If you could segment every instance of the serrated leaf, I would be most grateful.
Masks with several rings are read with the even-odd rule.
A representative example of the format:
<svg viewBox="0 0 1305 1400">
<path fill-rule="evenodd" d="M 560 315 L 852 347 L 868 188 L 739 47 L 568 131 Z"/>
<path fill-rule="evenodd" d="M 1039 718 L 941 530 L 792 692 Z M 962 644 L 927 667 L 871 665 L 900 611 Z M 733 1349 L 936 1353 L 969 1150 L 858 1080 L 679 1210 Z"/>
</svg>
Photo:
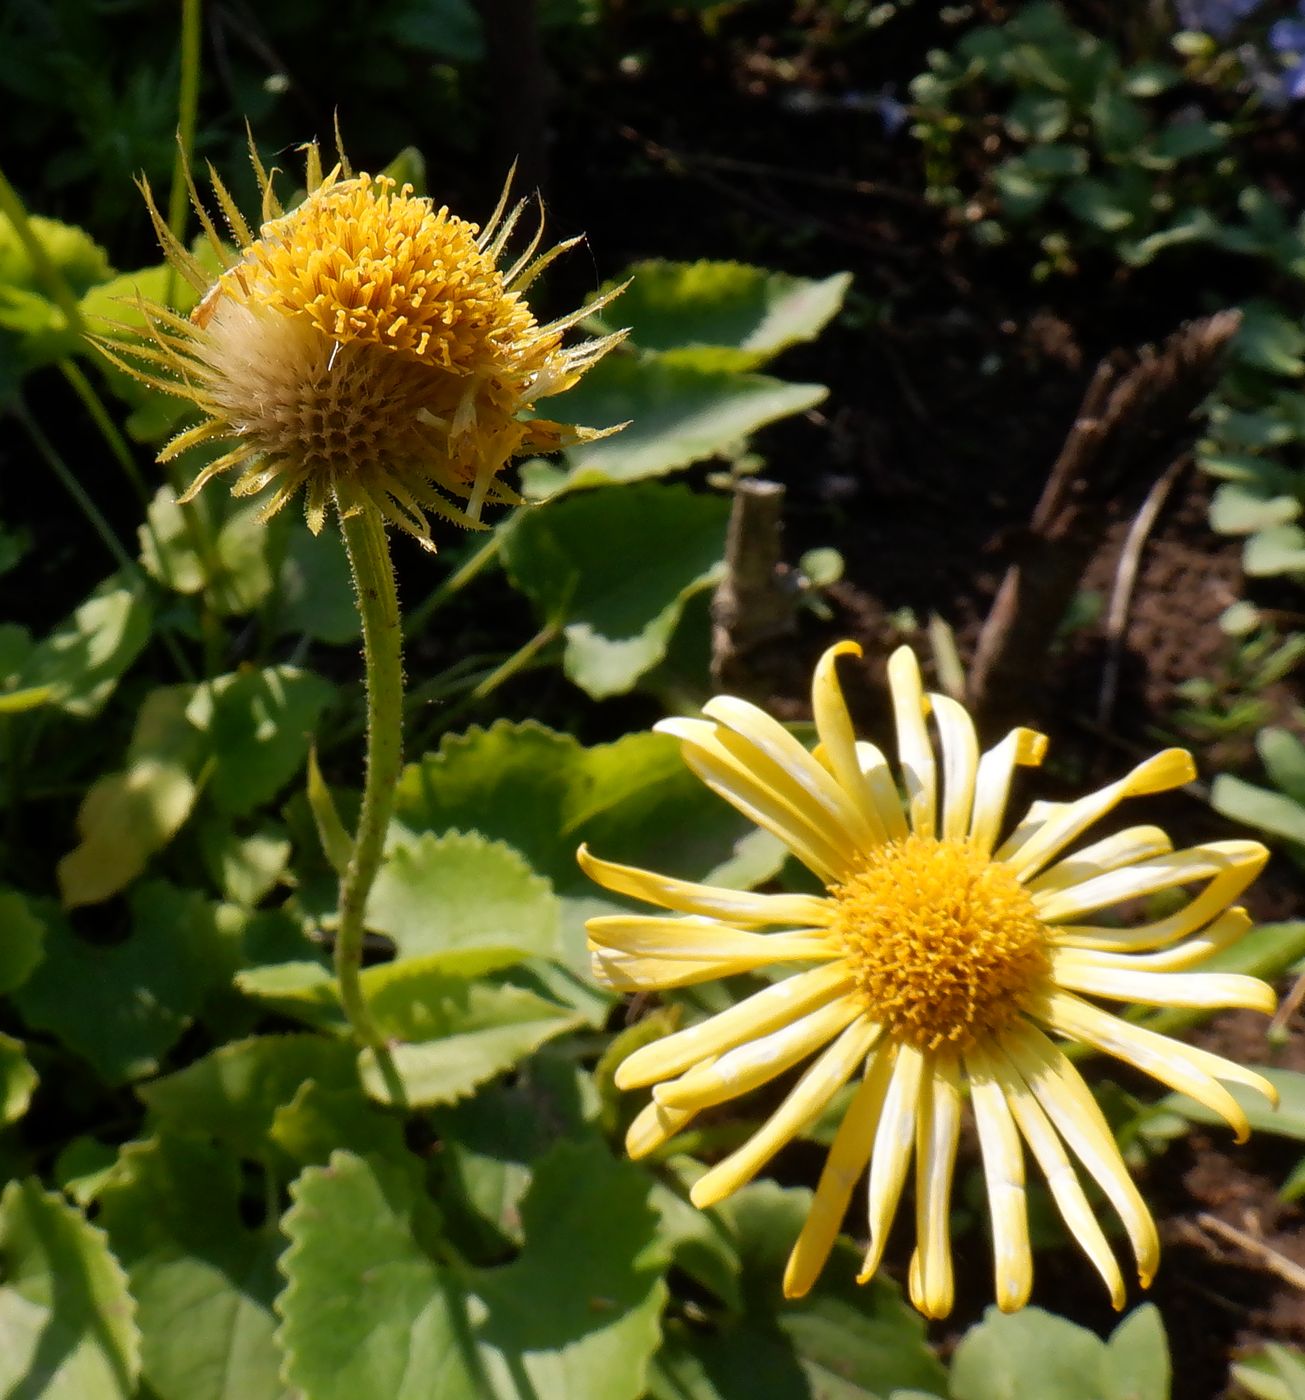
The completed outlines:
<svg viewBox="0 0 1305 1400">
<path fill-rule="evenodd" d="M 325 1089 L 358 1092 L 355 1051 L 346 1042 L 310 1034 L 262 1035 L 225 1044 L 185 1069 L 136 1087 L 154 1123 L 167 1132 L 205 1133 L 247 1159 L 261 1160 L 277 1111 L 294 1100 L 302 1085 L 311 1078 Z"/>
<path fill-rule="evenodd" d="M 814 339 L 840 309 L 852 276 L 844 272 L 822 280 L 800 278 L 737 262 L 707 261 L 687 263 L 653 259 L 631 265 L 618 281 L 633 280 L 622 296 L 594 319 L 599 330 L 606 332 L 628 327 L 632 342 L 644 351 L 663 351 L 691 347 L 708 347 L 727 352 L 718 363 L 733 369 L 754 369 L 793 344 Z"/>
<path fill-rule="evenodd" d="M 718 582 L 724 567 L 725 535 L 730 506 L 725 496 L 696 494 L 682 487 L 643 483 L 571 495 L 516 516 L 503 537 L 501 554 L 511 582 L 528 596 L 540 621 L 561 627 L 565 642 L 563 668 L 568 677 L 595 699 L 629 691 L 662 658 L 688 598 Z"/>
<path fill-rule="evenodd" d="M 216 760 L 207 792 L 219 809 L 235 816 L 248 814 L 272 799 L 296 773 L 306 757 L 316 723 L 335 693 L 332 684 L 312 673 L 286 665 L 223 676 L 198 687 L 186 713 L 192 725 L 206 734 Z"/>
<path fill-rule="evenodd" d="M 41 960 L 45 929 L 45 923 L 36 913 L 28 899 L 16 891 L 0 891 L 0 994 L 12 992 L 24 983 Z"/>
<path fill-rule="evenodd" d="M 407 1153 L 402 1120 L 376 1107 L 354 1089 L 342 1090 L 327 1088 L 313 1078 L 305 1081 L 290 1101 L 274 1110 L 268 1139 L 300 1167 L 326 1164 L 332 1152 L 342 1147 L 359 1155 L 374 1153 L 392 1163 L 402 1162 Z"/>
<path fill-rule="evenodd" d="M 229 980 L 237 964 L 243 927 L 237 910 L 212 904 L 196 892 L 179 889 L 161 880 L 139 883 L 129 892 L 130 932 L 123 942 L 100 946 L 81 938 L 56 910 L 46 911 L 45 957 L 33 974 L 13 997 L 27 1025 L 56 1035 L 65 1046 L 85 1058 L 107 1082 L 116 1084 L 154 1072 L 162 1055 L 176 1042 L 200 1008 L 210 990 Z"/>
<path fill-rule="evenodd" d="M 0 1288 L 0 1391 L 9 1396 L 29 1396 L 43 1400 L 132 1400 L 140 1367 L 140 1340 L 125 1274 L 110 1251 L 104 1232 L 88 1223 L 80 1212 L 54 1193 L 45 1193 L 37 1180 L 9 1182 L 0 1201 L 0 1260 L 3 1264 L 3 1284 Z"/>
<path fill-rule="evenodd" d="M 613 910 L 613 899 L 583 877 L 575 860 L 576 846 L 587 840 L 601 856 L 695 879 L 749 887 L 774 875 L 782 863 L 783 849 L 767 834 L 758 832 L 711 793 L 685 768 L 673 739 L 657 734 L 633 734 L 610 744 L 586 748 L 573 738 L 532 723 L 517 725 L 502 722 L 443 740 L 440 749 L 405 767 L 397 793 L 396 825 L 407 832 L 473 830 L 506 843 L 521 853 L 536 872 L 549 878 L 564 906 L 563 930 L 568 964 L 577 970 L 588 967 L 581 925 L 587 915 Z"/>
<path fill-rule="evenodd" d="M 149 641 L 152 612 L 142 587 L 125 583 L 116 574 L 105 581 L 60 625 L 31 651 L 17 679 L 22 687 L 48 687 L 50 704 L 78 718 L 90 718 L 100 711 L 122 675 Z"/>
<path fill-rule="evenodd" d="M 570 1400 L 634 1400 L 643 1393 L 645 1363 L 656 1342 L 664 1291 L 645 1174 L 631 1165 L 615 1162 L 601 1145 L 562 1144 L 540 1163 L 522 1209 L 527 1241 L 519 1259 L 499 1269 L 452 1274 L 432 1254 L 430 1209 L 412 1178 L 377 1160 L 337 1151 L 327 1168 L 311 1168 L 300 1175 L 284 1225 L 292 1244 L 282 1264 L 288 1285 L 279 1299 L 287 1381 L 309 1400 L 446 1400 L 521 1400 L 561 1395 Z"/>
<path fill-rule="evenodd" d="M 565 489 L 641 480 L 661 475 L 731 451 L 762 426 L 815 406 L 827 396 L 825 386 L 787 383 L 764 375 L 612 354 L 586 374 L 581 383 L 553 401 L 556 413 L 565 421 L 601 428 L 629 422 L 630 426 L 614 436 L 567 450 L 564 467 L 532 462 L 522 473 L 523 488 L 528 496 L 540 500 Z"/>
<path fill-rule="evenodd" d="M 662 1350 L 658 1353 L 651 1392 L 655 1400 L 786 1400 L 793 1395 L 820 1395 L 823 1400 L 879 1400 L 893 1389 L 943 1391 L 944 1372 L 926 1343 L 922 1320 L 904 1304 L 898 1287 L 880 1276 L 863 1289 L 852 1282 L 859 1256 L 849 1243 L 839 1242 L 816 1291 L 801 1300 L 785 1301 L 780 1290 L 785 1260 L 810 1208 L 811 1191 L 763 1183 L 745 1188 L 715 1210 L 739 1254 L 743 1310 L 705 1327 L 668 1326 Z"/>
<path fill-rule="evenodd" d="M 281 1356 L 275 1344 L 272 1303 L 277 1291 L 276 1260 L 283 1246 L 279 1235 L 265 1228 L 249 1228 L 242 1219 L 240 1166 L 236 1159 L 199 1140 L 172 1137 L 127 1145 L 99 1195 L 100 1220 L 128 1273 L 142 1338 L 142 1376 L 156 1400 L 279 1400 L 287 1394 L 278 1377 Z"/>
<path fill-rule="evenodd" d="M 393 1044 L 385 1051 L 363 1050 L 358 1062 L 365 1091 L 381 1102 L 399 1102 L 416 1107 L 449 1103 L 465 1096 L 482 1083 L 510 1069 L 545 1042 L 581 1023 L 578 1014 L 522 987 L 454 979 L 436 970 L 368 990 L 368 1008 L 384 1034 L 414 1043 Z M 395 1092 L 394 1075 L 402 1086 L 402 1095 Z"/>
<path fill-rule="evenodd" d="M 959 1344 L 953 1359 L 950 1383 L 951 1400 L 1101 1400 L 1101 1375 L 1105 1344 L 1090 1331 L 1033 1306 L 1008 1316 L 989 1306 L 982 1322 L 970 1330 Z"/>
<path fill-rule="evenodd" d="M 548 881 L 535 874 L 518 852 L 477 833 L 451 831 L 439 836 L 429 831 L 398 841 L 392 846 L 368 901 L 367 926 L 394 939 L 399 959 L 483 947 L 516 951 L 518 960 L 531 956 L 550 957 L 560 954 L 560 909 Z"/>
</svg>

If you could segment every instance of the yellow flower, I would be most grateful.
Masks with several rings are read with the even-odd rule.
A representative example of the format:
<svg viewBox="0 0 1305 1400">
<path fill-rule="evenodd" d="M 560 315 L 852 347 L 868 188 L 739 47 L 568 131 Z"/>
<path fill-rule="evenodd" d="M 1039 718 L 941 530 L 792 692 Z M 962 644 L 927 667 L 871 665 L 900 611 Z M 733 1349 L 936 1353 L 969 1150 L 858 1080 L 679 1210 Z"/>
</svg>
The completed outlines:
<svg viewBox="0 0 1305 1400">
<path fill-rule="evenodd" d="M 914 1155 L 916 1247 L 908 1275 L 912 1302 L 929 1316 L 946 1316 L 954 1302 L 948 1207 L 966 1089 L 976 1123 L 991 1212 L 997 1304 L 1008 1312 L 1025 1305 L 1033 1282 L 1025 1194 L 1025 1148 L 1041 1170 L 1066 1223 L 1121 1308 L 1126 1294 L 1119 1267 L 1085 1194 L 1080 1173 L 1094 1179 L 1125 1225 L 1144 1287 L 1158 1265 L 1158 1233 L 1097 1103 L 1056 1039 L 1078 1042 L 1121 1059 L 1222 1114 L 1244 1140 L 1247 1116 L 1220 1080 L 1275 1094 L 1260 1074 L 1117 1017 L 1086 997 L 1156 1006 L 1273 1010 L 1273 990 L 1254 977 L 1188 971 L 1239 937 L 1250 921 L 1233 903 L 1261 869 L 1268 852 L 1251 840 L 1218 840 L 1175 852 L 1163 830 L 1139 824 L 1072 850 L 1084 832 L 1126 798 L 1176 787 L 1195 776 L 1186 751 L 1166 749 L 1097 793 L 1069 803 L 1037 802 L 1009 833 L 1002 829 L 1014 769 L 1040 763 L 1046 738 L 1021 727 L 981 756 L 970 716 L 954 699 L 924 692 L 915 656 L 899 648 L 888 665 L 896 726 L 898 778 L 878 748 L 856 740 L 835 670 L 836 658 L 861 651 L 846 641 L 823 654 L 811 693 L 820 747 L 811 755 L 777 722 L 749 703 L 724 695 L 704 706 L 704 718 L 662 721 L 698 778 L 757 824 L 774 833 L 825 885 L 825 895 L 745 893 L 699 885 L 579 854 L 586 873 L 612 891 L 673 911 L 676 916 L 614 915 L 588 921 L 594 973 L 610 989 L 644 992 L 763 969 L 778 979 L 726 1011 L 635 1051 L 617 1069 L 619 1088 L 653 1085 L 653 1100 L 631 1123 L 626 1146 L 635 1158 L 659 1148 L 700 1111 L 738 1097 L 817 1055 L 759 1131 L 695 1182 L 691 1200 L 705 1208 L 737 1191 L 859 1075 L 783 1278 L 787 1296 L 805 1295 L 826 1263 L 859 1176 L 869 1163 L 869 1244 L 859 1281 L 877 1271 Z M 1181 898 L 1172 913 L 1128 926 L 1109 912 L 1162 891 Z"/>
<path fill-rule="evenodd" d="M 543 221 L 523 253 L 505 271 L 499 265 L 526 201 L 507 212 L 508 188 L 483 231 L 385 176 L 353 175 L 344 156 L 324 175 L 316 145 L 307 148 L 307 197 L 285 213 L 250 143 L 262 197 L 262 223 L 255 235 L 217 175 L 210 170 L 214 191 L 237 248 L 224 244 L 191 183 L 191 198 L 222 271 L 215 280 L 168 230 L 146 186 L 143 191 L 165 255 L 202 297 L 188 320 L 158 305 L 142 305 L 149 341 L 100 343 L 112 360 L 147 383 L 193 402 L 203 418 L 166 445 L 161 462 L 207 442 L 225 441 L 229 448 L 200 472 L 182 500 L 192 498 L 214 475 L 242 467 L 234 495 L 272 491 L 261 515 L 267 519 L 303 489 L 309 526 L 318 532 L 330 505 L 349 515 L 371 502 L 389 520 L 432 549 L 427 511 L 474 527 L 483 503 L 520 501 L 497 477 L 512 456 L 555 449 L 606 434 L 529 415 L 535 401 L 565 390 L 623 337 L 621 333 L 563 348 L 565 331 L 616 293 L 541 326 L 522 296 L 540 271 L 577 238 L 537 256 Z M 153 368 L 124 364 L 124 354 Z"/>
</svg>

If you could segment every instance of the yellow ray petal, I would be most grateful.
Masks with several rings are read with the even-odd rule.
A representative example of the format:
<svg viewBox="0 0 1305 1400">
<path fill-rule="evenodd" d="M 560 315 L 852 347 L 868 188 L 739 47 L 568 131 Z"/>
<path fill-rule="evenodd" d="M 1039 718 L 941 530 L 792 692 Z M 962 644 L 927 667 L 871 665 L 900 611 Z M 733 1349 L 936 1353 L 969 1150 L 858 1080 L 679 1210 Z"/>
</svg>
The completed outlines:
<svg viewBox="0 0 1305 1400">
<path fill-rule="evenodd" d="M 736 697 L 718 695 L 703 705 L 703 713 L 731 732 L 720 737 L 742 762 L 753 766 L 757 752 L 769 760 L 768 776 L 782 777 L 788 785 L 796 786 L 804 802 L 813 804 L 812 811 L 826 827 L 832 826 L 843 834 L 843 840 L 861 849 L 880 844 L 881 838 L 877 822 L 873 827 L 842 787 L 785 728 L 760 708 Z M 731 736 L 743 741 L 743 747 L 729 743 Z"/>
<path fill-rule="evenodd" d="M 879 1267 L 909 1167 L 915 1134 L 914 1127 L 922 1080 L 927 1068 L 925 1054 L 912 1046 L 903 1044 L 899 1048 L 877 1128 L 871 1156 L 868 1193 L 870 1243 L 857 1278 L 860 1283 L 866 1283 Z"/>
<path fill-rule="evenodd" d="M 954 1281 L 950 1242 L 951 1187 L 959 1137 L 962 1102 L 959 1073 L 954 1053 L 945 1050 L 933 1057 L 932 1072 L 925 1076 L 917 1119 L 916 1164 L 916 1217 L 917 1251 L 912 1277 L 912 1300 L 923 1314 L 939 1319 L 950 1313 L 954 1299 Z"/>
<path fill-rule="evenodd" d="M 959 839 L 967 835 L 971 822 L 979 756 L 978 742 L 972 720 L 963 706 L 946 695 L 932 693 L 928 696 L 939 732 L 943 762 L 943 811 L 941 835 L 945 839 Z"/>
<path fill-rule="evenodd" d="M 1025 885 L 1031 894 L 1048 894 L 1079 885 L 1103 873 L 1169 853 L 1173 848 L 1171 840 L 1161 828 L 1154 826 L 1134 826 L 1081 849 L 1053 865 Z"/>
<path fill-rule="evenodd" d="M 637 1160 L 654 1152 L 684 1129 L 696 1115 L 696 1110 L 669 1109 L 654 1100 L 645 1106 L 632 1121 L 626 1133 L 625 1146 L 628 1156 L 633 1160 Z"/>
<path fill-rule="evenodd" d="M 600 983 L 620 992 L 684 986 L 786 961 L 828 961 L 838 956 L 823 935 L 798 933 L 765 935 L 733 930 L 707 920 L 640 918 L 636 916 L 601 916 L 586 923 L 591 943 L 593 974 Z"/>
<path fill-rule="evenodd" d="M 965 1063 L 971 1090 L 971 1100 L 978 1131 L 990 1209 L 994 1259 L 996 1303 L 1003 1312 L 1014 1312 L 1026 1304 L 1032 1285 L 1032 1258 L 1029 1240 L 1024 1165 L 1020 1139 L 1000 1081 L 987 1053 L 978 1048 L 966 1052 Z"/>
<path fill-rule="evenodd" d="M 808 1215 L 787 1262 L 783 1284 L 784 1295 L 789 1298 L 805 1296 L 825 1265 L 838 1234 L 856 1184 L 870 1157 L 895 1058 L 894 1047 L 881 1041 L 882 1048 L 874 1052 L 830 1147 Z"/>
<path fill-rule="evenodd" d="M 899 765 L 907 792 L 912 831 L 919 835 L 932 836 L 936 834 L 937 782 L 935 759 L 926 724 L 929 707 L 923 689 L 918 663 L 912 651 L 904 646 L 898 648 L 889 659 L 887 667 L 897 735 Z"/>
<path fill-rule="evenodd" d="M 1159 1240 L 1153 1220 L 1128 1171 L 1107 1122 L 1086 1084 L 1064 1054 L 1036 1028 L 1028 1024 L 1002 1038 L 1001 1046 L 1065 1142 L 1097 1182 L 1121 1218 L 1133 1248 L 1142 1285 L 1149 1286 L 1159 1262 Z"/>
<path fill-rule="evenodd" d="M 1264 848 L 1254 841 L 1229 840 L 1207 843 L 1159 856 L 1102 874 L 1065 889 L 1033 895 L 1033 900 L 1039 916 L 1045 922 L 1055 924 L 1076 920 L 1088 913 L 1111 907 L 1128 900 L 1212 878 L 1227 870 L 1255 866 Z"/>
<path fill-rule="evenodd" d="M 855 1000 L 844 996 L 816 1008 L 802 1017 L 767 1034 L 735 1047 L 710 1065 L 699 1065 L 677 1079 L 658 1084 L 653 1092 L 655 1100 L 669 1107 L 703 1109 L 740 1096 L 766 1083 L 804 1059 L 842 1033 L 849 1024 L 862 1018 L 861 1008 Z"/>
<path fill-rule="evenodd" d="M 702 782 L 751 820 L 776 836 L 827 885 L 837 883 L 850 868 L 849 854 L 837 848 L 810 815 L 793 806 L 735 758 L 715 736 L 716 726 L 709 722 L 680 719 L 659 720 L 654 729 L 680 739 L 683 760 Z"/>
<path fill-rule="evenodd" d="M 1195 936 L 1157 952 L 1141 953 L 1104 951 L 1080 947 L 1068 940 L 1056 939 L 1057 946 L 1067 951 L 1072 951 L 1095 966 L 1135 971 L 1172 972 L 1195 967 L 1242 937 L 1252 922 L 1244 909 L 1238 907 L 1229 910 Z"/>
<path fill-rule="evenodd" d="M 1169 1037 L 1131 1024 L 1069 993 L 1055 992 L 1031 998 L 1028 1013 L 1061 1033 L 1121 1059 L 1175 1089 L 1198 1100 L 1233 1126 L 1238 1141 L 1245 1141 L 1251 1131 L 1244 1111 L 1215 1075 L 1259 1089 L 1272 1102 L 1276 1102 L 1276 1092 L 1268 1081 L 1231 1061 L 1191 1048 Z"/>
<path fill-rule="evenodd" d="M 909 833 L 902 798 L 888 761 L 880 749 L 868 742 L 858 740 L 856 744 L 857 761 L 889 840 L 901 840 Z"/>
<path fill-rule="evenodd" d="M 1034 767 L 1041 763 L 1047 747 L 1047 738 L 1039 732 L 1026 728 L 1016 728 L 994 747 L 983 754 L 978 764 L 970 832 L 971 843 L 985 854 L 992 853 L 1002 826 L 1014 771 L 1017 766 Z"/>
<path fill-rule="evenodd" d="M 1121 1272 L 1104 1233 L 1088 1201 L 1077 1174 L 1049 1120 L 1017 1070 L 1002 1051 L 993 1051 L 990 1057 L 998 1083 L 1005 1094 L 1018 1128 L 1027 1142 L 1045 1177 L 1053 1197 L 1068 1228 L 1100 1274 L 1110 1294 L 1112 1305 L 1117 1312 L 1125 1306 L 1126 1292 Z"/>
<path fill-rule="evenodd" d="M 783 924 L 817 927 L 829 924 L 833 911 L 829 901 L 816 896 L 759 894 L 694 883 L 601 859 L 591 854 L 584 844 L 577 851 L 577 861 L 586 874 L 597 883 L 614 892 L 680 912 L 725 921 L 742 928 L 757 928 Z"/>
<path fill-rule="evenodd" d="M 1257 978 L 1238 974 L 1156 972 L 1100 963 L 1099 954 L 1073 949 L 1054 949 L 1051 954 L 1053 980 L 1057 986 L 1078 992 L 1147 1005 L 1216 1009 L 1239 1007 L 1271 1014 L 1276 1009 L 1276 996 L 1272 987 Z"/>
<path fill-rule="evenodd" d="M 1004 862 L 1022 880 L 1031 879 L 1053 858 L 1090 826 L 1100 819 L 1126 798 L 1160 792 L 1182 785 L 1195 777 L 1195 766 L 1188 752 L 1177 748 L 1164 750 L 1141 763 L 1124 777 L 1093 794 L 1069 804 L 1052 818 L 1016 852 Z"/>
<path fill-rule="evenodd" d="M 1164 947 L 1200 929 L 1223 912 L 1253 881 L 1268 858 L 1268 851 L 1261 847 L 1255 855 L 1248 854 L 1242 862 L 1225 865 L 1194 899 L 1173 914 L 1152 923 L 1126 929 L 1080 924 L 1062 924 L 1048 930 L 1053 941 L 1060 945 L 1123 953 Z"/>
<path fill-rule="evenodd" d="M 881 1029 L 862 1019 L 846 1027 L 841 1034 L 805 1072 L 768 1121 L 746 1143 L 708 1171 L 693 1186 L 689 1195 L 694 1205 L 704 1208 L 724 1199 L 752 1179 L 770 1158 L 817 1117 L 833 1096 L 863 1064 Z"/>
<path fill-rule="evenodd" d="M 875 840 L 881 842 L 887 838 L 887 829 L 858 759 L 856 737 L 837 674 L 836 661 L 839 656 L 862 656 L 862 648 L 854 642 L 844 641 L 826 650 L 817 663 L 812 682 L 812 708 L 823 754 L 830 771 Z"/>
<path fill-rule="evenodd" d="M 854 984 L 843 962 L 836 962 L 780 980 L 710 1018 L 637 1049 L 619 1065 L 613 1078 L 617 1088 L 624 1090 L 640 1087 L 676 1076 L 710 1056 L 728 1051 L 748 1040 L 765 1035 L 840 996 L 846 995 Z"/>
</svg>

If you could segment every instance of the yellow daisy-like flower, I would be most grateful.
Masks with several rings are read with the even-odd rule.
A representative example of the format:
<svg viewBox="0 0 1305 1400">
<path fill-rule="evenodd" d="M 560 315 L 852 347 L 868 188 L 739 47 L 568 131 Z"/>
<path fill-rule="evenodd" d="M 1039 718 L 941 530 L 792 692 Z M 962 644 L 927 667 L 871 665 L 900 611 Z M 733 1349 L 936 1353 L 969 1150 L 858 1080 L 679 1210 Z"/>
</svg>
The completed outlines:
<svg viewBox="0 0 1305 1400">
<path fill-rule="evenodd" d="M 1097 1103 L 1056 1039 L 1078 1042 L 1121 1059 L 1222 1114 L 1243 1140 L 1250 1128 L 1225 1080 L 1275 1096 L 1269 1081 L 1240 1065 L 1119 1018 L 1087 997 L 1157 1006 L 1273 1010 L 1273 990 L 1253 977 L 1188 970 L 1238 938 L 1250 921 L 1233 903 L 1262 868 L 1268 853 L 1257 842 L 1225 839 L 1177 851 L 1157 826 L 1133 826 L 1073 850 L 1079 837 L 1126 798 L 1171 789 L 1195 776 L 1188 752 L 1166 749 L 1100 791 L 1071 803 L 1036 803 L 1008 834 L 1004 816 L 1014 769 L 1040 763 L 1046 737 L 1021 727 L 981 756 L 971 718 L 954 699 L 924 692 L 915 656 L 903 647 L 888 662 L 897 739 L 897 775 L 880 749 L 856 739 L 835 670 L 837 657 L 861 652 L 848 641 L 826 651 L 815 671 L 812 698 L 819 745 L 813 754 L 755 705 L 723 695 L 706 704 L 703 719 L 671 719 L 656 726 L 681 740 L 684 760 L 708 787 L 779 838 L 826 886 L 824 896 L 747 893 L 691 883 L 578 854 L 585 872 L 608 889 L 674 912 L 674 916 L 614 915 L 588 921 L 594 973 L 610 989 L 644 992 L 790 964 L 793 970 L 730 1009 L 633 1052 L 616 1071 L 619 1088 L 654 1086 L 652 1102 L 631 1123 L 626 1147 L 637 1158 L 664 1144 L 702 1110 L 740 1096 L 816 1055 L 764 1126 L 693 1185 L 692 1201 L 704 1208 L 737 1191 L 859 1075 L 783 1278 L 787 1296 L 805 1295 L 826 1263 L 858 1180 L 869 1163 L 869 1244 L 859 1281 L 877 1271 L 914 1155 L 916 1247 L 908 1275 L 911 1300 L 928 1316 L 946 1316 L 954 1301 L 948 1206 L 966 1089 L 977 1127 L 990 1206 L 997 1304 L 1007 1312 L 1025 1305 L 1033 1282 L 1025 1194 L 1025 1148 L 1040 1168 L 1065 1221 L 1121 1308 L 1126 1294 L 1119 1266 L 1084 1192 L 1081 1173 L 1095 1180 L 1125 1225 L 1144 1287 L 1158 1267 L 1158 1234 Z M 1108 911 L 1163 891 L 1180 900 L 1164 917 L 1123 927 Z"/>
<path fill-rule="evenodd" d="M 303 489 L 309 526 L 319 532 L 330 504 L 350 515 L 368 503 L 431 549 L 428 510 L 464 526 L 476 526 L 483 502 L 520 502 L 497 476 L 512 456 L 549 451 L 606 433 L 529 416 L 535 401 L 570 388 L 624 333 L 563 347 L 564 333 L 616 293 L 541 326 L 522 296 L 541 270 L 578 238 L 538 255 L 543 221 L 522 254 L 505 270 L 499 266 L 526 202 L 508 211 L 508 188 L 484 230 L 383 176 L 353 175 L 341 151 L 338 165 L 324 174 L 316 145 L 307 146 L 306 197 L 294 210 L 284 212 L 251 142 L 251 155 L 262 193 L 262 223 L 255 235 L 214 171 L 210 179 L 237 250 L 224 243 L 191 182 L 191 198 L 222 271 L 215 280 L 170 232 L 145 186 L 146 200 L 165 255 L 203 297 L 188 320 L 158 305 L 141 305 L 150 341 L 100 343 L 112 360 L 147 383 L 193 402 L 203 419 L 166 445 L 161 462 L 210 441 L 230 440 L 229 449 L 202 470 L 182 500 L 190 499 L 216 474 L 243 467 L 234 495 L 273 491 L 261 515 L 268 518 Z"/>
</svg>

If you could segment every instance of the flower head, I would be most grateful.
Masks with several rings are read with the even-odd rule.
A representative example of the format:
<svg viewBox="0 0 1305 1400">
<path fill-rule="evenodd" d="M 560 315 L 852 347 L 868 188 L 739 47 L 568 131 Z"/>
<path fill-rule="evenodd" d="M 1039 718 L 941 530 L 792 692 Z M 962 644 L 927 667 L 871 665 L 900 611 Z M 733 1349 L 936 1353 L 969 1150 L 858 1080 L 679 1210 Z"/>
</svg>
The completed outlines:
<svg viewBox="0 0 1305 1400">
<path fill-rule="evenodd" d="M 706 1208 L 744 1185 L 851 1081 L 857 1080 L 783 1279 L 788 1296 L 804 1295 L 826 1264 L 859 1176 L 869 1167 L 869 1244 L 859 1280 L 876 1272 L 914 1157 L 916 1246 L 908 1277 L 912 1301 L 929 1316 L 945 1316 L 953 1302 L 948 1204 L 966 1090 L 976 1123 L 991 1212 L 997 1303 L 1007 1311 L 1024 1306 L 1033 1282 L 1025 1196 L 1025 1151 L 1038 1165 L 1068 1226 L 1103 1278 L 1117 1309 L 1125 1302 L 1122 1273 L 1085 1193 L 1081 1175 L 1093 1178 L 1124 1223 L 1144 1287 L 1158 1266 L 1158 1233 L 1094 1097 L 1056 1040 L 1070 1040 L 1116 1057 L 1206 1104 L 1246 1137 L 1247 1117 L 1222 1080 L 1275 1094 L 1263 1076 L 1103 1010 L 1093 998 L 1144 1005 L 1272 1010 L 1273 990 L 1254 977 L 1189 970 L 1238 938 L 1250 921 L 1233 903 L 1263 866 L 1267 852 L 1256 842 L 1224 839 L 1177 851 L 1159 827 L 1134 825 L 1082 846 L 1079 838 L 1126 798 L 1176 787 L 1195 775 L 1185 750 L 1164 750 L 1100 791 L 1071 803 L 1038 802 L 1008 831 L 1004 812 L 1015 769 L 1040 763 L 1046 738 L 1021 727 L 981 756 L 971 719 L 955 700 L 923 691 L 917 660 L 903 647 L 888 662 L 897 738 L 897 774 L 878 748 L 856 739 L 835 671 L 837 658 L 860 650 L 843 642 L 820 658 L 811 693 L 820 744 L 813 755 L 760 709 L 730 696 L 710 700 L 701 719 L 670 719 L 657 727 L 681 740 L 684 760 L 707 786 L 782 841 L 825 885 L 824 895 L 746 893 L 696 884 L 608 862 L 580 849 L 581 866 L 606 888 L 674 913 L 601 916 L 588 922 L 595 976 L 618 991 L 663 990 L 764 968 L 774 981 L 727 1010 L 637 1050 L 617 1068 L 618 1087 L 654 1086 L 652 1102 L 632 1121 L 626 1144 L 633 1157 L 656 1150 L 704 1109 L 731 1100 L 805 1062 L 807 1067 L 775 1112 L 746 1143 L 710 1168 L 692 1187 L 693 1203 Z M 1129 924 L 1120 909 L 1155 894 L 1170 897 L 1170 912 Z"/>
<path fill-rule="evenodd" d="M 167 444 L 160 461 L 205 443 L 223 442 L 227 449 L 198 474 L 185 499 L 219 473 L 242 468 L 232 492 L 240 496 L 269 490 L 265 519 L 303 490 L 310 527 L 320 531 L 330 505 L 350 514 L 368 504 L 430 548 L 429 511 L 468 527 L 477 524 L 482 504 L 520 499 L 497 477 L 511 457 L 599 437 L 601 432 L 529 416 L 535 401 L 565 390 L 622 338 L 622 332 L 563 348 L 564 332 L 616 293 L 541 326 L 522 296 L 539 272 L 576 239 L 537 256 L 543 224 L 511 267 L 499 267 L 526 201 L 508 210 L 508 188 L 483 230 L 384 176 L 353 175 L 345 158 L 324 174 L 316 145 L 307 147 L 307 196 L 287 213 L 250 144 L 263 199 L 262 222 L 254 233 L 215 173 L 212 186 L 237 248 L 225 244 L 191 184 L 192 199 L 222 272 L 214 279 L 169 231 L 145 186 L 147 204 L 167 258 L 202 296 L 189 320 L 155 304 L 143 306 L 148 342 L 101 342 L 109 357 L 144 381 L 194 403 L 202 420 Z"/>
</svg>

